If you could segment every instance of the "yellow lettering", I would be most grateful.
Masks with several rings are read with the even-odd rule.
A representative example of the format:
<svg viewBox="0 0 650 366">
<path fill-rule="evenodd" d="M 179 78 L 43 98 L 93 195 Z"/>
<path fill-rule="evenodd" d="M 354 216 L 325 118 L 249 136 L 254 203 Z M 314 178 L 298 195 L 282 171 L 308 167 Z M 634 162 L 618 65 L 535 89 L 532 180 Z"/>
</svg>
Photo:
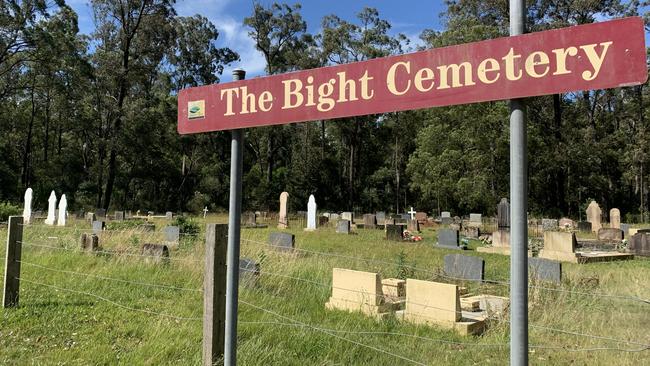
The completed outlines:
<svg viewBox="0 0 650 366">
<path fill-rule="evenodd" d="M 284 103 L 282 109 L 291 109 L 296 108 L 302 105 L 304 98 L 300 91 L 302 90 L 303 83 L 298 79 L 283 80 L 282 82 L 284 85 Z M 292 98 L 294 95 L 296 100 L 295 103 L 292 103 Z"/>
<path fill-rule="evenodd" d="M 593 71 L 584 71 L 582 74 L 583 79 L 587 81 L 594 80 L 598 75 L 609 47 L 614 42 L 610 41 L 608 42 L 604 42 L 599 44 L 602 48 L 602 52 L 599 56 L 595 50 L 596 44 L 592 44 L 581 46 L 580 47 L 586 54 L 591 64 Z"/>
<path fill-rule="evenodd" d="M 431 90 L 434 86 L 434 71 L 428 68 L 423 68 L 418 71 L 415 76 L 414 80 L 414 84 L 417 90 L 421 92 L 427 92 Z M 424 81 L 431 81 L 427 88 L 423 84 Z"/>
<path fill-rule="evenodd" d="M 330 79 L 329 82 L 321 84 L 318 88 L 318 93 L 319 95 L 317 109 L 322 112 L 326 112 L 332 109 L 335 104 L 335 100 L 329 97 L 334 93 L 334 85 L 337 81 L 334 79 Z"/>
<path fill-rule="evenodd" d="M 511 81 L 519 80 L 522 76 L 522 71 L 518 69 L 518 74 L 515 74 L 515 68 L 514 64 L 516 59 L 521 58 L 521 55 L 514 54 L 513 48 L 510 48 L 508 54 L 502 58 L 505 62 L 506 78 Z"/>
<path fill-rule="evenodd" d="M 567 55 L 572 56 L 576 56 L 578 52 L 578 48 L 572 46 L 565 49 L 556 49 L 552 50 L 556 57 L 556 71 L 551 75 L 560 75 L 569 74 L 572 72 L 566 68 L 566 61 Z"/>
<path fill-rule="evenodd" d="M 402 95 L 406 93 L 410 88 L 411 82 L 409 78 L 406 89 L 402 91 L 398 91 L 396 88 L 396 80 L 395 82 L 396 75 L 396 71 L 399 66 L 402 66 L 406 70 L 407 74 L 410 74 L 410 62 L 398 62 L 393 64 L 388 71 L 387 76 L 387 86 L 390 92 L 395 95 Z"/>
<path fill-rule="evenodd" d="M 367 100 L 371 99 L 374 95 L 374 90 L 369 89 L 369 81 L 374 79 L 373 77 L 369 77 L 368 75 L 368 71 L 366 70 L 363 76 L 359 79 L 361 84 L 361 95 L 362 99 Z"/>
<path fill-rule="evenodd" d="M 464 70 L 464 85 L 467 86 L 475 85 L 472 75 L 472 65 L 468 62 L 464 62 L 460 64 L 454 64 L 439 66 L 438 69 L 440 73 L 439 80 L 440 78 L 438 89 L 445 89 L 450 88 L 448 81 L 448 72 L 451 70 L 452 87 L 462 87 L 463 85 L 460 81 L 461 72 L 461 68 L 465 69 Z"/>
<path fill-rule="evenodd" d="M 538 51 L 532 53 L 526 58 L 525 65 L 526 72 L 531 76 L 535 78 L 540 78 L 545 76 L 549 71 L 549 58 L 547 54 L 543 52 Z M 541 73 L 538 73 L 536 69 L 537 66 L 545 66 L 545 67 Z"/>
<path fill-rule="evenodd" d="M 236 95 L 239 97 L 239 89 L 237 88 L 228 88 L 230 89 L 225 89 L 221 90 L 221 92 L 220 97 L 222 101 L 225 93 L 227 98 L 226 101 L 226 113 L 223 115 L 226 116 L 234 115 L 233 108 L 233 96 Z"/>
<path fill-rule="evenodd" d="M 264 112 L 269 112 L 272 107 L 273 96 L 272 95 L 269 91 L 265 91 L 263 92 L 262 92 L 259 98 L 258 103 L 259 109 Z"/>
<path fill-rule="evenodd" d="M 339 96 L 337 102 L 355 101 L 359 98 L 356 97 L 356 84 L 354 80 L 350 80 L 346 79 L 346 72 L 345 71 L 337 73 L 339 80 Z M 346 97 L 349 91 L 349 99 Z"/>
<path fill-rule="evenodd" d="M 500 76 L 500 66 L 497 60 L 491 58 L 487 58 L 480 63 L 478 68 L 477 75 L 478 78 L 482 83 L 489 84 L 496 82 Z M 486 74 L 492 72 L 493 72 L 497 72 L 495 76 L 491 78 Z"/>
</svg>

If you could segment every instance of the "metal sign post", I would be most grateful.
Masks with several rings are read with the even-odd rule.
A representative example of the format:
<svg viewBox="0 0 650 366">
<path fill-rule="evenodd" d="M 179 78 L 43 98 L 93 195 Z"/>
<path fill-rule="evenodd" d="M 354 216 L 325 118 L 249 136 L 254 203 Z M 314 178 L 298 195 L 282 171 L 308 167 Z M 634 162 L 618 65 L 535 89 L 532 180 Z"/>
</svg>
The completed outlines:
<svg viewBox="0 0 650 366">
<path fill-rule="evenodd" d="M 243 129 L 232 130 L 231 151 L 231 164 L 230 179 L 229 212 L 228 238 L 227 257 L 227 274 L 225 330 L 224 361 L 225 366 L 235 366 L 237 353 L 237 326 L 238 304 L 239 268 L 240 246 L 240 236 L 242 189 L 243 159 Z M 245 70 L 237 69 L 233 71 L 233 81 L 241 80 L 245 79 Z"/>
<path fill-rule="evenodd" d="M 511 307 L 510 346 L 510 366 L 528 365 L 528 279 L 527 230 L 527 137 L 525 103 L 520 99 L 512 99 L 510 103 L 510 186 L 511 208 L 511 223 L 510 244 L 511 248 L 510 269 L 510 297 Z M 510 0 L 510 36 L 516 36 L 525 33 L 525 0 Z"/>
</svg>

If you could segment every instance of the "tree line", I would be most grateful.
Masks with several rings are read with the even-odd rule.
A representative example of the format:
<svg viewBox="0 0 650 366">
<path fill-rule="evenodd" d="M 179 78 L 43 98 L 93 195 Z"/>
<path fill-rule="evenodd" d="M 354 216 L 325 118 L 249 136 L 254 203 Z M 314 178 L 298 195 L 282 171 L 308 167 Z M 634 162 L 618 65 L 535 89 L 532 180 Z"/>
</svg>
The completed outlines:
<svg viewBox="0 0 650 366">
<path fill-rule="evenodd" d="M 19 202 L 26 187 L 34 188 L 36 204 L 44 206 L 51 189 L 67 195 L 70 208 L 92 208 L 199 212 L 207 205 L 212 212 L 228 207 L 230 134 L 226 132 L 181 136 L 176 133 L 176 93 L 183 88 L 219 82 L 220 75 L 240 57 L 230 49 L 215 46 L 220 32 L 205 16 L 178 17 L 172 0 L 91 0 L 95 28 L 91 34 L 79 33 L 77 14 L 62 0 L 0 0 L 0 200 Z M 277 210 L 279 193 L 290 192 L 290 210 L 305 210 L 308 196 L 314 193 L 320 209 L 399 212 L 410 206 L 434 214 L 444 210 L 460 215 L 472 212 L 494 213 L 500 197 L 508 197 L 508 104 L 502 101 L 247 129 L 244 159 L 244 208 L 255 210 Z M 646 117 L 648 90 L 646 85 L 528 98 L 529 184 L 531 214 L 578 217 L 592 198 L 604 208 L 618 207 L 629 222 L 648 217 L 650 169 L 650 127 Z M 299 4 L 254 4 L 251 14 L 243 20 L 249 35 L 265 61 L 267 75 L 352 62 L 428 48 L 454 45 L 508 35 L 507 1 L 449 0 L 443 15 L 431 14 L 432 25 L 440 15 L 444 30 L 423 29 L 417 42 L 391 30 L 391 24 L 374 8 L 361 8 L 352 22 L 333 15 L 323 17 L 317 34 L 310 34 Z M 559 0 L 529 0 L 527 18 L 529 32 L 642 14 L 646 2 L 613 0 L 590 2 Z"/>
</svg>

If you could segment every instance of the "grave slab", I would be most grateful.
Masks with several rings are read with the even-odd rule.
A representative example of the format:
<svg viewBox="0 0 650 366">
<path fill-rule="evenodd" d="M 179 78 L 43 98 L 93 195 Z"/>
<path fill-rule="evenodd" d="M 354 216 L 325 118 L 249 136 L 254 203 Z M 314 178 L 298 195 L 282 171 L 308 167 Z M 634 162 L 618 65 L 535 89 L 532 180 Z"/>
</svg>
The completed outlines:
<svg viewBox="0 0 650 366">
<path fill-rule="evenodd" d="M 528 264 L 529 276 L 534 279 L 539 281 L 543 281 L 557 283 L 561 283 L 562 275 L 562 262 L 541 258 L 532 257 L 528 259 Z"/>
<path fill-rule="evenodd" d="M 275 250 L 281 252 L 293 252 L 295 245 L 295 235 L 287 233 L 275 232 L 269 233 L 268 244 Z"/>
<path fill-rule="evenodd" d="M 457 254 L 449 254 L 444 256 L 444 266 L 443 268 L 445 275 L 457 279 L 476 281 L 483 281 L 484 279 L 485 262 L 482 258 L 473 256 L 468 256 Z"/>
</svg>

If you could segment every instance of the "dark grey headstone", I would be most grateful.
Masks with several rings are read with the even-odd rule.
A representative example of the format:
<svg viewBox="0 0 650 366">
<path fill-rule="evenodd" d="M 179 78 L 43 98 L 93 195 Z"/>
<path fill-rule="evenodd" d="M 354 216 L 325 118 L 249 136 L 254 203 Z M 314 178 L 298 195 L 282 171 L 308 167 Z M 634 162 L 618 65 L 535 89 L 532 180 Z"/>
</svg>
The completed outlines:
<svg viewBox="0 0 650 366">
<path fill-rule="evenodd" d="M 460 279 L 476 281 L 484 281 L 484 274 L 485 262 L 482 258 L 473 256 L 467 256 L 455 254 L 444 255 L 444 271 L 445 275 L 456 279 Z"/>
<path fill-rule="evenodd" d="M 101 208 L 95 210 L 95 213 L 98 218 L 105 218 L 106 216 L 106 210 Z"/>
<path fill-rule="evenodd" d="M 629 230 L 630 226 L 629 224 L 621 223 L 620 225 L 620 229 L 622 230 L 624 234 L 624 238 L 628 238 L 629 236 Z"/>
<path fill-rule="evenodd" d="M 240 283 L 249 284 L 256 281 L 259 276 L 260 272 L 260 265 L 252 259 L 246 258 L 240 258 L 239 263 Z"/>
<path fill-rule="evenodd" d="M 402 225 L 397 224 L 395 225 L 385 225 L 386 237 L 387 240 L 396 241 L 403 241 L 403 236 L 404 226 Z"/>
<path fill-rule="evenodd" d="M 537 280 L 551 282 L 560 283 L 562 278 L 562 266 L 561 262 L 551 260 L 542 258 L 532 257 L 528 257 L 528 265 L 529 275 L 533 278 Z"/>
<path fill-rule="evenodd" d="M 293 234 L 277 232 L 273 232 L 269 234 L 268 244 L 272 246 L 275 250 L 283 252 L 290 252 L 294 250 L 295 244 L 295 237 Z"/>
<path fill-rule="evenodd" d="M 125 217 L 124 215 L 124 211 L 115 211 L 114 216 L 114 220 L 117 221 L 123 221 Z"/>
<path fill-rule="evenodd" d="M 498 228 L 510 228 L 510 206 L 507 198 L 502 198 L 497 207 L 497 220 Z"/>
<path fill-rule="evenodd" d="M 628 248 L 631 253 L 638 256 L 650 256 L 650 231 L 648 232 L 639 232 L 631 237 L 629 241 Z"/>
<path fill-rule="evenodd" d="M 337 233 L 345 234 L 349 234 L 350 232 L 350 221 L 348 220 L 342 219 L 337 221 L 336 232 Z"/>
<path fill-rule="evenodd" d="M 385 212 L 381 211 L 377 212 L 376 213 L 376 220 L 378 225 L 384 225 L 385 223 L 386 216 Z"/>
<path fill-rule="evenodd" d="M 180 230 L 178 226 L 167 226 L 163 229 L 165 240 L 165 242 L 172 243 L 178 243 L 180 238 Z"/>
<path fill-rule="evenodd" d="M 254 226 L 258 223 L 256 221 L 257 217 L 257 216 L 255 212 L 244 212 L 242 215 L 242 219 L 245 226 Z"/>
<path fill-rule="evenodd" d="M 401 213 L 401 218 L 404 220 L 409 220 L 411 219 L 411 215 L 407 213 L 403 213 L 402 215 Z"/>
<path fill-rule="evenodd" d="M 451 249 L 462 249 L 459 245 L 459 234 L 458 230 L 448 229 L 443 228 L 438 230 L 437 235 L 438 233 L 438 246 Z"/>
<path fill-rule="evenodd" d="M 584 221 L 586 222 L 578 222 L 578 230 L 581 232 L 591 232 L 592 230 L 592 226 L 591 222 Z"/>
<path fill-rule="evenodd" d="M 93 232 L 95 235 L 99 235 L 105 228 L 105 222 L 103 221 L 93 221 L 92 224 L 92 228 Z"/>
</svg>

